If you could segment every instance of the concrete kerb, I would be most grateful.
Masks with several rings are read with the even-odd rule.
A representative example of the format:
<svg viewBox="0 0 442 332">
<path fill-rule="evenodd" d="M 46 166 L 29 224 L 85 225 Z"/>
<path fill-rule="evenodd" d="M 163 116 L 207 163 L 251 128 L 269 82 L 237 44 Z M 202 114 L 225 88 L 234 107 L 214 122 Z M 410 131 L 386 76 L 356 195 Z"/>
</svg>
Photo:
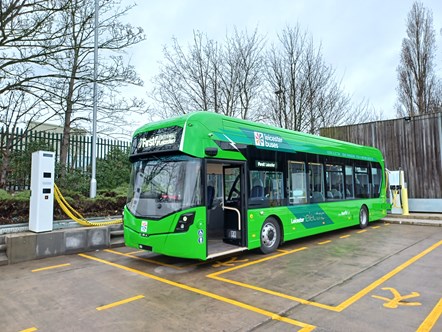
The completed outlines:
<svg viewBox="0 0 442 332">
<path fill-rule="evenodd" d="M 412 213 L 408 215 L 398 215 L 388 214 L 387 217 L 383 218 L 382 221 L 399 224 L 415 225 L 430 226 L 435 226 L 442 227 L 442 214 L 434 214 L 416 213 Z"/>
<path fill-rule="evenodd" d="M 6 235 L 6 255 L 10 264 L 36 259 L 67 254 L 70 254 L 107 248 L 111 247 L 111 234 L 116 232 L 120 235 L 121 225 L 111 225 L 107 226 L 90 227 L 56 230 L 54 231 L 41 233 L 25 232 Z M 117 242 L 113 241 L 112 246 L 124 245 L 124 240 Z"/>
</svg>

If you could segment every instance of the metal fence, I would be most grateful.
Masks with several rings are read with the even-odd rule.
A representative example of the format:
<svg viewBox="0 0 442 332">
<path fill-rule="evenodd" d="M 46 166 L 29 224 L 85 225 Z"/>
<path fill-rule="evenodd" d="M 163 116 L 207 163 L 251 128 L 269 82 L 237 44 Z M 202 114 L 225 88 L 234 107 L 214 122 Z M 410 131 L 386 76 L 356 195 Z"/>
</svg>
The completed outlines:
<svg viewBox="0 0 442 332">
<path fill-rule="evenodd" d="M 30 153 L 37 148 L 55 152 L 56 162 L 60 163 L 60 149 L 63 138 L 63 134 L 50 132 L 38 131 L 27 131 L 17 128 L 14 132 L 9 132 L 2 128 L 0 130 L 0 149 L 3 151 L 0 155 L 0 165 L 2 165 L 4 152 L 6 148 L 9 156 L 9 166 L 7 169 L 7 180 L 6 189 L 21 190 L 29 188 L 30 182 L 30 172 L 23 171 L 30 163 Z M 69 145 L 69 149 L 67 158 L 66 169 L 71 170 L 77 170 L 90 173 L 92 149 L 92 136 L 83 134 L 77 135 L 70 135 Z M 104 159 L 112 149 L 119 149 L 123 151 L 127 151 L 130 145 L 130 141 L 124 141 L 98 137 L 97 140 L 97 159 Z M 17 163 L 21 165 L 17 168 Z"/>
</svg>

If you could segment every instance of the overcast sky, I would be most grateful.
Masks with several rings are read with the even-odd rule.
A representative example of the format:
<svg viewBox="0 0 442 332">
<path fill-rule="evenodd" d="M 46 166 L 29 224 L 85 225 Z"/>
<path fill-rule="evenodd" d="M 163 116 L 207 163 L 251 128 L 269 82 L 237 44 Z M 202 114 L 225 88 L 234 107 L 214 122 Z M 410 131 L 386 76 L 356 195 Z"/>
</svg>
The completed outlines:
<svg viewBox="0 0 442 332">
<path fill-rule="evenodd" d="M 268 43 L 273 42 L 286 26 L 295 26 L 298 22 L 302 30 L 308 32 L 313 38 L 316 46 L 322 45 L 324 60 L 336 70 L 336 79 L 341 80 L 346 92 L 351 95 L 355 103 L 365 98 L 388 119 L 396 116 L 393 109 L 396 99 L 397 76 L 396 68 L 399 63 L 402 39 L 406 36 L 406 19 L 412 5 L 413 0 L 238 0 L 224 0 L 220 1 L 202 0 L 138 0 L 136 8 L 127 17 L 129 23 L 143 28 L 147 38 L 144 42 L 130 50 L 131 61 L 146 84 L 140 91 L 146 98 L 145 91 L 150 90 L 152 77 L 158 72 L 158 63 L 161 59 L 163 46 L 170 45 L 174 35 L 183 46 L 191 42 L 193 31 L 199 30 L 207 34 L 209 38 L 222 42 L 227 34 L 233 32 L 234 27 L 252 32 L 257 27 L 258 32 L 266 37 Z M 433 12 L 433 23 L 436 34 L 437 53 L 436 61 L 438 77 L 442 77 L 442 0 L 423 0 L 423 5 Z"/>
</svg>

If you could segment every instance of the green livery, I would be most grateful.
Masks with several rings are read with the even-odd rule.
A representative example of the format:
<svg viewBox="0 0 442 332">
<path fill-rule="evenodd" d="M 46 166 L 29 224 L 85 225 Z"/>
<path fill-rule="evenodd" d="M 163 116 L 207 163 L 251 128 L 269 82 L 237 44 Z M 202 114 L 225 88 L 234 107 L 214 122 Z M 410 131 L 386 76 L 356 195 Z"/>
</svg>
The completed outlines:
<svg viewBox="0 0 442 332">
<path fill-rule="evenodd" d="M 127 203 L 124 210 L 124 234 L 126 245 L 172 256 L 205 260 L 239 251 L 258 248 L 265 254 L 274 251 L 282 242 L 327 231 L 354 225 L 367 226 L 368 222 L 384 217 L 387 209 L 384 164 L 382 153 L 378 149 L 282 129 L 224 116 L 210 112 L 195 112 L 180 117 L 145 125 L 134 133 L 130 159 L 132 163 L 131 183 Z"/>
</svg>

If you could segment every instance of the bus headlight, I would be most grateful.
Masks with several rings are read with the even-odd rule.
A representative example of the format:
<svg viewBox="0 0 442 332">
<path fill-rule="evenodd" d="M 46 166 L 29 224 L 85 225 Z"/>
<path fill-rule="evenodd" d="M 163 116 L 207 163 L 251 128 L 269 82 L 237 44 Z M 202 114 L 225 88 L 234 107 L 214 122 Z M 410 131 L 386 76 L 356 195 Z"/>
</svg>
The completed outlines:
<svg viewBox="0 0 442 332">
<path fill-rule="evenodd" d="M 195 217 L 195 213 L 193 212 L 191 213 L 187 213 L 180 215 L 177 225 L 175 229 L 175 232 L 184 232 L 188 231 L 189 227 L 193 224 Z"/>
</svg>

